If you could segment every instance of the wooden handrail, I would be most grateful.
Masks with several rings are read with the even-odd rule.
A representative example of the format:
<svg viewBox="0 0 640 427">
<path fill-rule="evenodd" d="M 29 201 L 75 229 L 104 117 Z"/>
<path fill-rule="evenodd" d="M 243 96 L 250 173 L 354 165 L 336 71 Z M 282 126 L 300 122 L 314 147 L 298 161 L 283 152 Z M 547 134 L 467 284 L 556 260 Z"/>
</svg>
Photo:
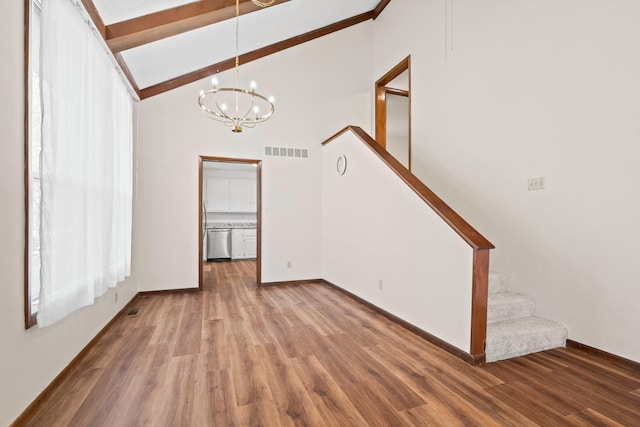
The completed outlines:
<svg viewBox="0 0 640 427">
<path fill-rule="evenodd" d="M 488 289 L 489 258 L 490 250 L 496 247 L 477 231 L 414 175 L 375 141 L 369 134 L 359 127 L 355 126 L 348 126 L 343 129 L 322 143 L 323 146 L 350 130 L 354 134 L 368 147 L 429 206 L 465 241 L 470 245 L 473 250 L 471 320 L 471 333 L 469 357 L 464 359 L 473 364 L 484 363 L 485 357 Z"/>
<path fill-rule="evenodd" d="M 367 133 L 359 127 L 355 126 L 348 126 L 343 129 L 322 143 L 324 146 L 341 135 L 349 131 L 353 133 L 381 159 L 394 172 L 458 234 L 475 250 L 482 249 L 493 249 L 496 247 L 477 231 L 423 183 L 395 158 L 384 149 Z"/>
</svg>

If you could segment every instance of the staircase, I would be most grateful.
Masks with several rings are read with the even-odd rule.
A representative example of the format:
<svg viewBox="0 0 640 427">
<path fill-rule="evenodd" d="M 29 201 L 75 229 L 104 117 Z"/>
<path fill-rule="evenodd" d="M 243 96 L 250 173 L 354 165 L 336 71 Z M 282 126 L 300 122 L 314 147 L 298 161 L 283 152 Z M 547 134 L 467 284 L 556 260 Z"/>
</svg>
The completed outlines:
<svg viewBox="0 0 640 427">
<path fill-rule="evenodd" d="M 535 300 L 529 296 L 510 291 L 508 276 L 492 271 L 489 276 L 489 288 L 487 318 L 486 355 L 486 362 L 492 362 L 559 347 L 564 347 L 568 334 L 566 327 L 554 321 L 534 316 L 535 306 Z"/>
</svg>

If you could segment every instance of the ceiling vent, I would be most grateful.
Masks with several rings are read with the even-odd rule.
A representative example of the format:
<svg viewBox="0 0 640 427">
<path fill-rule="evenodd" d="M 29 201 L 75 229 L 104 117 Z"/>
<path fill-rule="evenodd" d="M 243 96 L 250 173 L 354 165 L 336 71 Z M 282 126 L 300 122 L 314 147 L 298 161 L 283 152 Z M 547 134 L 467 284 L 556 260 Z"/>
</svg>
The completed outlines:
<svg viewBox="0 0 640 427">
<path fill-rule="evenodd" d="M 308 159 L 309 155 L 309 150 L 306 148 L 299 148 L 279 147 L 265 146 L 264 153 L 265 157 L 284 157 L 304 159 Z"/>
</svg>

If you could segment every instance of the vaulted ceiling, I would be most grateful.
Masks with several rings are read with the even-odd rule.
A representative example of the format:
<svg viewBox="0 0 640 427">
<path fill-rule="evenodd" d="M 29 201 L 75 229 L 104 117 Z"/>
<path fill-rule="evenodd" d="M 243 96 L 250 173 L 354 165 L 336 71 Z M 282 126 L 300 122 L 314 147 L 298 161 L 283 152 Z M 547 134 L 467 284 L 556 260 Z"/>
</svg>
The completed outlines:
<svg viewBox="0 0 640 427">
<path fill-rule="evenodd" d="M 82 0 L 83 4 L 135 89 L 142 99 L 155 95 L 233 67 L 235 63 L 236 31 L 236 0 Z M 391 0 L 276 0 L 272 6 L 263 8 L 256 5 L 250 0 L 240 0 L 239 35 L 238 39 L 241 64 L 245 63 L 364 21 L 375 18 Z"/>
</svg>

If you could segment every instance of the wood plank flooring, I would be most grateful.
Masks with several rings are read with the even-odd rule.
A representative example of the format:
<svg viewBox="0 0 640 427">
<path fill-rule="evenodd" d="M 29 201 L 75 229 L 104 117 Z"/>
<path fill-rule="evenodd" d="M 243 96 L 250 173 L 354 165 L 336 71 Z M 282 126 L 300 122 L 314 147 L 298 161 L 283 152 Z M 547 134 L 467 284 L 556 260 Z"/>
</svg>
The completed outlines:
<svg viewBox="0 0 640 427">
<path fill-rule="evenodd" d="M 321 283 L 255 288 L 255 261 L 240 261 L 205 265 L 205 292 L 146 296 L 137 301 L 138 314 L 120 317 L 76 369 L 23 426 L 40 426 L 420 426 L 640 426 L 640 371 L 614 365 L 574 349 L 558 349 L 474 368 Z"/>
</svg>

